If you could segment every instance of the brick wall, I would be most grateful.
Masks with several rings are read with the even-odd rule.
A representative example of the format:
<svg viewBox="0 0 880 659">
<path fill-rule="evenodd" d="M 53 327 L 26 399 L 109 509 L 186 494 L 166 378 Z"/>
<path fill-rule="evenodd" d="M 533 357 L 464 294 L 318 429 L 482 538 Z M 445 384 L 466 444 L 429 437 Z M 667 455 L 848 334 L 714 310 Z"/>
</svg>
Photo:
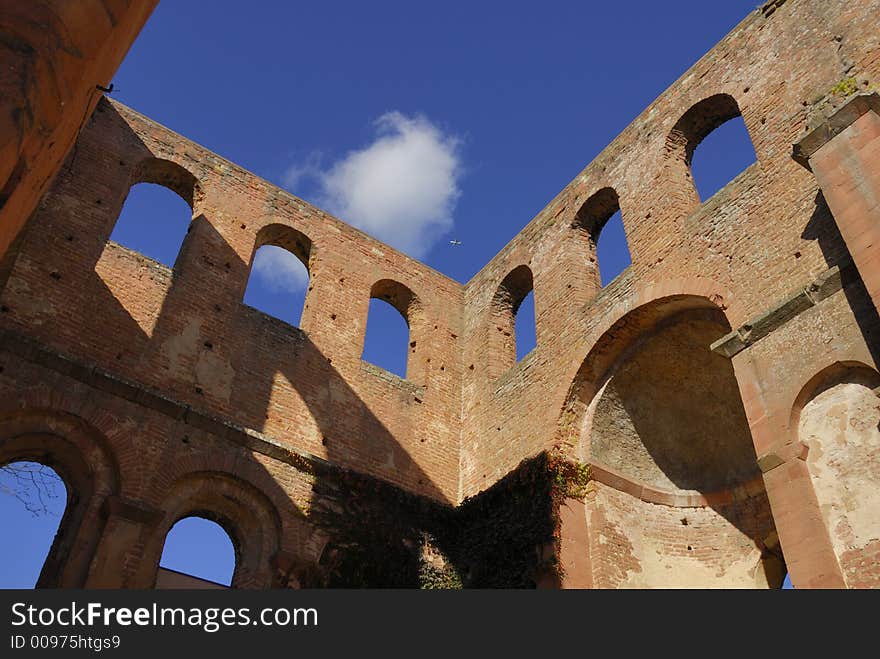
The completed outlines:
<svg viewBox="0 0 880 659">
<path fill-rule="evenodd" d="M 164 532 L 191 500 L 235 521 L 244 505 L 263 512 L 237 523 L 255 538 L 235 585 L 261 587 L 297 582 L 292 565 L 319 564 L 323 539 L 308 523 L 311 464 L 350 469 L 437 502 L 454 504 L 485 490 L 524 460 L 556 444 L 594 465 L 595 490 L 566 522 L 587 529 L 562 535 L 580 538 L 573 551 L 590 558 L 589 581 L 602 587 L 664 585 L 664 570 L 690 575 L 677 585 L 768 585 L 776 531 L 797 587 L 871 584 L 873 577 L 843 577 L 871 557 L 871 542 L 847 557 L 822 509 L 813 453 L 797 436 L 796 411 L 811 403 L 811 381 L 834 363 L 876 369 L 878 317 L 813 174 L 792 158 L 792 146 L 855 92 L 875 90 L 880 72 L 879 1 L 789 0 L 759 7 L 642 113 L 466 285 L 454 282 L 118 103 L 103 100 L 80 133 L 75 156 L 64 163 L 12 252 L 0 263 L 0 339 L 7 423 L 44 428 L 63 412 L 93 427 L 117 473 L 113 492 L 81 514 L 95 556 L 64 584 L 151 585 Z M 142 180 L 167 186 L 191 203 L 193 218 L 173 270 L 108 240 L 130 187 Z M 307 263 L 311 279 L 299 329 L 242 305 L 254 251 L 267 242 L 290 248 Z M 688 170 L 692 151 L 716 125 L 741 112 L 758 160 L 702 204 Z M 388 294 L 411 316 L 408 378 L 404 380 L 360 360 L 370 293 Z M 633 265 L 602 289 L 597 281 L 594 242 L 601 225 L 619 204 Z M 602 385 L 627 386 L 611 408 L 639 403 L 639 377 L 617 378 L 638 361 L 656 394 L 649 403 L 672 406 L 663 423 L 626 429 L 640 414 L 609 412 Z M 535 294 L 537 348 L 515 364 L 512 332 L 515 307 L 532 286 Z M 693 444 L 670 472 L 668 457 L 680 447 L 681 434 Z M 713 421 L 725 429 L 701 455 L 698 436 L 713 434 Z M 700 381 L 702 397 L 664 393 Z M 591 451 L 592 435 L 605 442 L 605 462 Z M 235 506 L 210 495 L 212 491 L 234 493 Z M 708 480 L 682 478 L 688 471 L 713 474 Z"/>
</svg>

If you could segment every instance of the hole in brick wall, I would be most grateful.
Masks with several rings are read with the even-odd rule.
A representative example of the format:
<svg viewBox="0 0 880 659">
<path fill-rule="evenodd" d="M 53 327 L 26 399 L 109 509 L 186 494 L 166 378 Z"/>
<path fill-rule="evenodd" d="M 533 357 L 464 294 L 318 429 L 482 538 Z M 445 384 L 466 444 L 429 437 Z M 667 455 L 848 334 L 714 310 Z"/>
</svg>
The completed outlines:
<svg viewBox="0 0 880 659">
<path fill-rule="evenodd" d="M 36 462 L 22 461 L 0 466 L 0 520 L 14 541 L 0 542 L 0 559 L 4 568 L 0 573 L 0 588 L 13 588 L 30 589 L 35 587 L 44 563 L 50 551 L 64 513 L 68 499 L 66 485 L 57 473 L 49 467 Z"/>
<path fill-rule="evenodd" d="M 150 183 L 140 183 L 131 187 L 118 219 L 110 236 L 112 241 L 138 252 L 169 267 L 173 266 L 192 220 L 192 210 L 188 202 L 171 190 L 161 185 Z"/>
<path fill-rule="evenodd" d="M 691 170 L 695 186 L 701 199 L 706 200 L 725 186 L 740 173 L 756 161 L 756 155 L 747 129 L 741 116 L 737 116 L 722 124 L 703 139 L 694 151 L 691 164 Z"/>
<path fill-rule="evenodd" d="M 235 566 L 235 551 L 233 543 L 228 534 L 220 525 L 213 521 L 199 517 L 191 516 L 182 519 L 175 524 L 167 534 L 160 563 L 161 567 L 226 586 L 231 584 Z"/>
<path fill-rule="evenodd" d="M 600 231 L 596 245 L 596 252 L 599 269 L 601 286 L 605 286 L 613 280 L 631 264 L 631 258 L 622 220 L 621 212 L 619 208 L 608 220 Z"/>
<path fill-rule="evenodd" d="M 514 333 L 516 341 L 516 357 L 518 361 L 536 347 L 536 332 L 534 298 L 534 291 L 530 291 L 523 299 L 516 313 L 515 322 Z"/>
<path fill-rule="evenodd" d="M 258 248 L 255 253 L 253 263 L 244 296 L 244 303 L 265 313 L 295 326 L 300 325 L 309 279 L 309 273 L 299 256 L 284 248 L 269 243 Z"/>
<path fill-rule="evenodd" d="M 382 368 L 401 377 L 406 378 L 407 363 L 409 343 L 409 330 L 406 320 L 398 310 L 384 299 L 372 298 L 369 304 L 362 359 Z"/>
<path fill-rule="evenodd" d="M 595 281 L 602 287 L 609 283 L 631 264 L 631 259 L 621 213 L 618 195 L 614 189 L 607 187 L 597 191 L 586 200 L 578 211 L 572 227 L 579 232 L 587 247 L 585 276 Z"/>
<path fill-rule="evenodd" d="M 508 273 L 499 285 L 492 302 L 492 321 L 500 339 L 496 345 L 500 353 L 497 358 L 506 369 L 518 361 L 536 347 L 536 331 L 532 273 L 528 265 L 519 265 Z"/>
</svg>

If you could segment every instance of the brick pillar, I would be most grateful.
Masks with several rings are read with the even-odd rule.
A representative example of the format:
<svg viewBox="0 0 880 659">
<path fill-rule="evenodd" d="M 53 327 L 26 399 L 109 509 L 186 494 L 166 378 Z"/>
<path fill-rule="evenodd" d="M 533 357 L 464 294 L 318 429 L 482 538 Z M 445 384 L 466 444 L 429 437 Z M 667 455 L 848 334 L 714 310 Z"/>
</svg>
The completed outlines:
<svg viewBox="0 0 880 659">
<path fill-rule="evenodd" d="M 144 543 L 150 536 L 150 531 L 164 518 L 164 512 L 146 504 L 114 495 L 106 500 L 103 512 L 107 519 L 98 547 L 89 572 L 85 588 L 151 588 L 153 583 L 136 583 L 136 575 L 143 572 L 137 569 L 143 556 Z"/>
<path fill-rule="evenodd" d="M 874 93 L 855 95 L 824 122 L 805 137 L 794 147 L 794 158 L 814 173 L 845 242 L 875 307 L 880 311 L 880 96 Z"/>
</svg>

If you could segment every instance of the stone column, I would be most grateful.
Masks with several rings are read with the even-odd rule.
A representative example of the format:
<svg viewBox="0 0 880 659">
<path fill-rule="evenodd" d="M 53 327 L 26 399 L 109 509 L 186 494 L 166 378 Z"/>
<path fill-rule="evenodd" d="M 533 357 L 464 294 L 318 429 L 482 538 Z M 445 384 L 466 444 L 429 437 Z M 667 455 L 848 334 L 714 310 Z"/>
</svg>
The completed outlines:
<svg viewBox="0 0 880 659">
<path fill-rule="evenodd" d="M 825 121 L 814 129 L 795 146 L 793 157 L 814 173 L 849 251 L 875 307 L 880 311 L 880 212 L 880 95 L 872 93 L 855 95 Z"/>
<path fill-rule="evenodd" d="M 151 588 L 153 583 L 136 583 L 139 565 L 143 557 L 145 539 L 149 537 L 152 530 L 164 517 L 163 511 L 141 502 L 114 495 L 106 500 L 103 512 L 107 518 L 102 535 L 89 572 L 85 588 Z"/>
</svg>

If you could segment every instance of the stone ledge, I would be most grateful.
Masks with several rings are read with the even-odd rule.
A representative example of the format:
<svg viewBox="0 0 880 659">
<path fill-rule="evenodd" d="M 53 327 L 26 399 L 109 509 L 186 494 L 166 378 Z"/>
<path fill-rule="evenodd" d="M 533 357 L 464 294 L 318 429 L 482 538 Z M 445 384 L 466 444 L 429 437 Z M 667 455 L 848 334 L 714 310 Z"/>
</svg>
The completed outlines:
<svg viewBox="0 0 880 659">
<path fill-rule="evenodd" d="M 809 159 L 823 146 L 853 123 L 863 115 L 872 111 L 880 115 L 880 96 L 874 92 L 864 92 L 855 95 L 819 125 L 793 146 L 792 158 L 807 169 L 811 170 Z"/>
<path fill-rule="evenodd" d="M 701 492 L 694 490 L 679 490 L 675 491 L 665 490 L 633 480 L 605 464 L 594 462 L 590 462 L 591 479 L 618 491 L 628 494 L 644 502 L 678 508 L 700 508 L 727 505 L 734 502 L 749 499 L 764 490 L 763 475 L 758 476 L 729 488 L 712 492 Z"/>
<path fill-rule="evenodd" d="M 790 295 L 769 310 L 722 337 L 710 345 L 710 349 L 720 355 L 731 358 L 802 313 L 843 288 L 840 266 L 834 266 L 805 287 Z"/>
</svg>

